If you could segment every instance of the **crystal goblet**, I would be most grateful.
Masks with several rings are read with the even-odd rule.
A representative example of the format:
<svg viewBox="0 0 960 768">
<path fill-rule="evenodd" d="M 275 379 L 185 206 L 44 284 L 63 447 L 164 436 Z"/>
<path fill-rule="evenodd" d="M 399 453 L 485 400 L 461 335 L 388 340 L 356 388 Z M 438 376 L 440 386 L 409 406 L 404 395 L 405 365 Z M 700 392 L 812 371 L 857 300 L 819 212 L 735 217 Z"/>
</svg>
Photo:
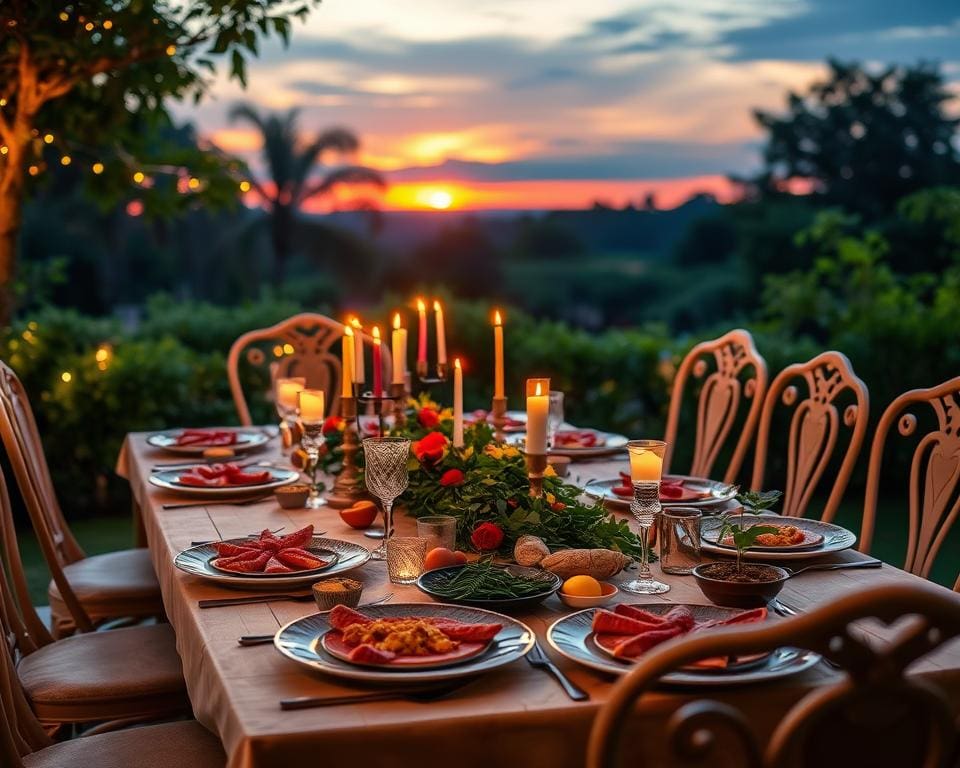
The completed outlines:
<svg viewBox="0 0 960 768">
<path fill-rule="evenodd" d="M 373 559 L 386 559 L 385 543 L 392 534 L 392 510 L 395 499 L 408 488 L 409 478 L 407 466 L 411 442 L 409 439 L 394 437 L 371 437 L 363 440 L 363 446 L 365 461 L 364 477 L 366 486 L 370 493 L 381 501 L 384 520 L 384 531 L 383 540 L 380 545 L 372 554 Z"/>
<path fill-rule="evenodd" d="M 630 509 L 640 528 L 641 555 L 638 577 L 622 586 L 622 590 L 636 594 L 660 594 L 669 590 L 670 586 L 653 578 L 649 565 L 649 530 L 656 522 L 662 510 L 660 502 L 660 486 L 663 458 L 666 447 L 666 442 L 654 440 L 635 440 L 627 443 L 630 460 L 633 494 Z"/>
</svg>

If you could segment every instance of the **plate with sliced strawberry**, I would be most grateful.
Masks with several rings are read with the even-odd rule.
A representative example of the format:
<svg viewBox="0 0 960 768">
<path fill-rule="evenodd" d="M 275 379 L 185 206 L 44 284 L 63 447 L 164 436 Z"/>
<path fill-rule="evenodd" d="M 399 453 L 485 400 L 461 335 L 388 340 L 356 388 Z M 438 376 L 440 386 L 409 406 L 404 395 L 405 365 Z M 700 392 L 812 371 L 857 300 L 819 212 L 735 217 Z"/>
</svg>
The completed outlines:
<svg viewBox="0 0 960 768">
<path fill-rule="evenodd" d="M 369 606 L 356 610 L 341 606 L 328 613 L 303 617 L 284 626 L 276 635 L 275 646 L 285 656 L 312 669 L 338 677 L 389 683 L 438 680 L 479 674 L 522 658 L 532 647 L 536 636 L 528 626 L 508 616 L 483 609 L 439 603 L 407 603 Z"/>
<path fill-rule="evenodd" d="M 728 626 L 761 623 L 770 619 L 765 608 L 745 610 L 708 605 L 654 603 L 650 604 L 620 604 L 611 609 L 589 609 L 572 614 L 557 621 L 549 628 L 547 638 L 552 647 L 568 658 L 591 668 L 617 675 L 625 675 L 640 658 L 661 644 L 679 637 Z M 770 653 L 746 656 L 704 659 L 696 663 L 669 673 L 660 680 L 667 684 L 716 686 L 740 684 L 778 678 L 801 672 L 818 663 L 820 657 L 814 653 L 792 648 L 780 648 Z"/>
<path fill-rule="evenodd" d="M 736 486 L 704 478 L 676 475 L 665 475 L 661 482 L 660 500 L 663 507 L 677 506 L 706 507 L 727 503 L 735 499 L 737 491 Z M 612 506 L 628 507 L 633 497 L 632 481 L 628 472 L 620 471 L 617 479 L 590 481 L 585 488 L 585 493 L 594 498 L 601 499 Z"/>
<path fill-rule="evenodd" d="M 324 576 L 340 573 L 362 566 L 370 558 L 370 552 L 365 547 L 349 542 L 315 536 L 310 525 L 288 534 L 274 534 L 267 530 L 254 537 L 230 539 L 192 547 L 179 553 L 173 562 L 180 570 L 231 587 L 254 588 L 269 588 L 303 586 L 311 584 L 321 572 Z"/>
<path fill-rule="evenodd" d="M 152 434 L 147 437 L 147 445 L 173 453 L 184 454 L 201 454 L 209 448 L 227 448 L 239 453 L 264 445 L 270 438 L 266 433 L 252 429 L 220 428 L 185 428 L 168 430 Z"/>
<path fill-rule="evenodd" d="M 246 493 L 257 493 L 292 483 L 298 480 L 299 474 L 296 470 L 259 465 L 242 465 L 232 462 L 200 464 L 184 469 L 173 469 L 152 473 L 150 477 L 151 484 L 169 490 L 196 495 L 234 495 Z"/>
</svg>

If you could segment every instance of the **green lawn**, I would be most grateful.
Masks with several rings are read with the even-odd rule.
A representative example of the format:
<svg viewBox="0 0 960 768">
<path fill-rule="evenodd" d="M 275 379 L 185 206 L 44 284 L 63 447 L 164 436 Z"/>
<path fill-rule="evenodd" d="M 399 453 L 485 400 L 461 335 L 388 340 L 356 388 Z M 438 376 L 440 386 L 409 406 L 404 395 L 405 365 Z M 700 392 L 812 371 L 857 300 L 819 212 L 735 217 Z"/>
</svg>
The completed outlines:
<svg viewBox="0 0 960 768">
<path fill-rule="evenodd" d="M 872 550 L 874 555 L 899 567 L 904 561 L 907 526 L 906 502 L 888 499 L 881 502 Z M 72 529 L 86 552 L 92 554 L 131 547 L 133 541 L 132 522 L 130 518 L 104 517 L 79 521 L 72 524 Z M 19 531 L 19 541 L 35 605 L 47 604 L 46 592 L 49 576 L 31 529 Z M 941 551 L 932 575 L 933 580 L 948 587 L 953 587 L 960 561 L 960 526 L 958 526 Z M 858 501 L 851 501 L 841 506 L 836 522 L 859 534 L 862 510 Z"/>
</svg>

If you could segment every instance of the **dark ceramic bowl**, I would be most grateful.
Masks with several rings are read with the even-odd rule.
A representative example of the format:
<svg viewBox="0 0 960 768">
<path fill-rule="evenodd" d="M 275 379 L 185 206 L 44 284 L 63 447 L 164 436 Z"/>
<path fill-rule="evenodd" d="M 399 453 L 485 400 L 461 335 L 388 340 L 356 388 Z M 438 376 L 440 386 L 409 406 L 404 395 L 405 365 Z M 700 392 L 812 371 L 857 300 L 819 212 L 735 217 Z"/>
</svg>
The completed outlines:
<svg viewBox="0 0 960 768">
<path fill-rule="evenodd" d="M 745 608 L 764 606 L 776 597 L 791 574 L 786 570 L 777 566 L 765 565 L 779 573 L 779 578 L 764 582 L 737 582 L 723 580 L 704 574 L 704 570 L 708 571 L 713 563 L 706 563 L 693 568 L 693 576 L 704 594 L 714 604 L 723 606 Z"/>
</svg>

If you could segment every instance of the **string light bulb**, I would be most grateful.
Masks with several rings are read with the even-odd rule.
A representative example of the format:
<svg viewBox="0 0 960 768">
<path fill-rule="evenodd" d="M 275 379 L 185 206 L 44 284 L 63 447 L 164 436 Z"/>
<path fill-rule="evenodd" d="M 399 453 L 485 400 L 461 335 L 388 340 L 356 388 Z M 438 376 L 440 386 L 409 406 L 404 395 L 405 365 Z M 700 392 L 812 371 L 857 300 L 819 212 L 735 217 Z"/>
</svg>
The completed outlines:
<svg viewBox="0 0 960 768">
<path fill-rule="evenodd" d="M 136 171 L 133 175 L 133 181 L 138 184 L 142 184 L 145 179 L 145 174 L 141 171 Z"/>
<path fill-rule="evenodd" d="M 92 172 L 97 175 L 102 174 L 105 168 L 103 164 L 99 162 L 95 162 L 92 166 Z"/>
<path fill-rule="evenodd" d="M 51 133 L 48 133 L 43 136 L 43 141 L 47 144 L 51 144 L 54 140 L 55 136 Z"/>
<path fill-rule="evenodd" d="M 108 19 L 103 22 L 102 27 L 103 25 L 103 29 L 108 30 L 112 28 L 113 24 L 112 20 Z"/>
<path fill-rule="evenodd" d="M 240 182 L 239 187 L 240 191 L 244 193 L 250 191 L 251 185 L 249 181 L 244 180 Z"/>
<path fill-rule="evenodd" d="M 59 19 L 64 22 L 68 21 L 69 19 L 69 14 L 64 11 L 61 11 L 59 15 Z"/>
<path fill-rule="evenodd" d="M 85 24 L 84 29 L 89 32 L 93 30 L 95 25 L 91 22 L 89 22 Z"/>
<path fill-rule="evenodd" d="M 177 48 L 174 44 L 169 44 L 165 50 L 166 54 L 169 56 L 173 56 L 177 53 Z"/>
<path fill-rule="evenodd" d="M 195 177 L 191 177 L 188 182 L 189 189 L 194 190 L 198 189 L 200 186 L 200 180 Z"/>
<path fill-rule="evenodd" d="M 65 383 L 70 383 L 72 380 L 72 374 L 68 371 L 64 371 L 61 375 L 61 380 Z"/>
<path fill-rule="evenodd" d="M 62 156 L 60 161 L 62 166 L 68 166 L 72 163 L 72 159 L 69 155 L 66 155 Z"/>
<path fill-rule="evenodd" d="M 38 166 L 36 165 L 30 165 L 28 169 L 28 173 L 32 176 L 37 176 L 40 170 Z"/>
<path fill-rule="evenodd" d="M 8 153 L 9 149 L 6 145 L 0 145 L 0 155 L 5 155 Z"/>
</svg>

